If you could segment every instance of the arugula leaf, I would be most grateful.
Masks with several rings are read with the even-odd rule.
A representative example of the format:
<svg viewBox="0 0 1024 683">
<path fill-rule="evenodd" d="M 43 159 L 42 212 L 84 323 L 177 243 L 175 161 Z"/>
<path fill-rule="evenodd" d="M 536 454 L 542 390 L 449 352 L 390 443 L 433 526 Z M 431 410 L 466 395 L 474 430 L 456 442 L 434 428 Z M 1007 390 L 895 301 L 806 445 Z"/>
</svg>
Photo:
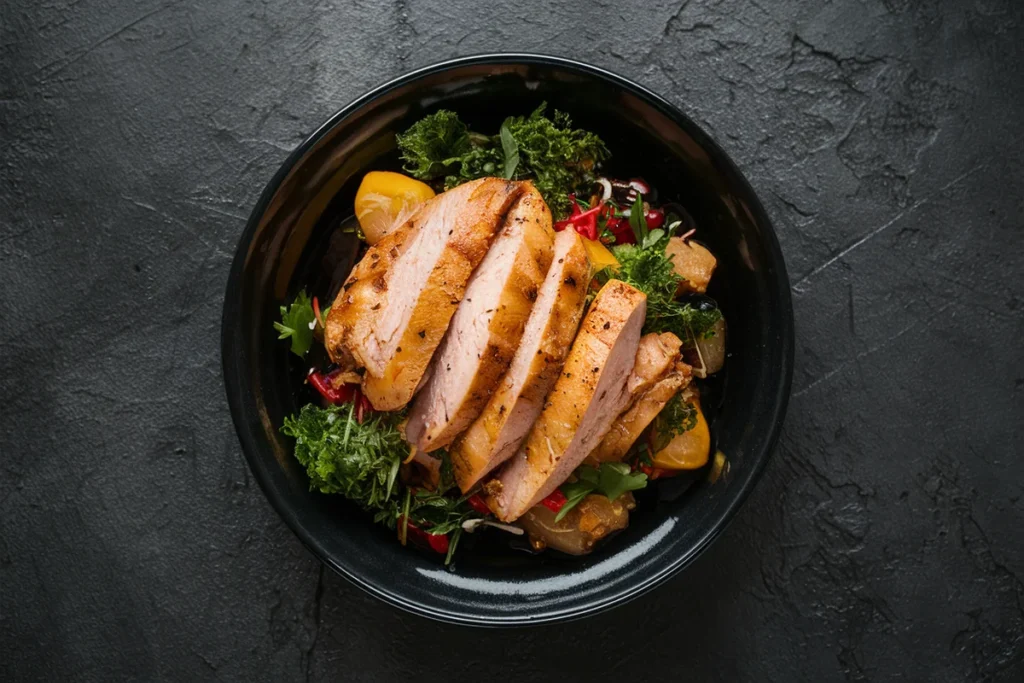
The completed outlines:
<svg viewBox="0 0 1024 683">
<path fill-rule="evenodd" d="M 274 322 L 274 327 L 280 334 L 278 340 L 291 338 L 291 351 L 303 359 L 312 345 L 313 337 L 313 326 L 316 320 L 311 301 L 303 288 L 288 307 L 280 306 L 281 322 Z"/>
<path fill-rule="evenodd" d="M 602 494 L 613 501 L 628 491 L 643 489 L 647 483 L 647 475 L 639 472 L 632 472 L 629 465 L 619 462 L 604 462 L 597 468 L 587 465 L 581 465 L 574 473 L 576 480 L 562 485 L 561 490 L 567 499 L 555 517 L 556 523 L 562 519 L 588 495 L 595 493 Z"/>
<path fill-rule="evenodd" d="M 566 501 L 558 512 L 555 517 L 555 522 L 559 521 L 584 498 L 595 490 L 597 482 L 596 470 L 588 466 L 581 466 L 577 471 L 578 480 L 574 482 L 564 484 L 560 487 L 562 492 L 566 497 Z M 589 475 L 592 471 L 593 475 Z"/>
<path fill-rule="evenodd" d="M 507 179 L 511 179 L 514 175 L 520 160 L 518 146 L 509 129 L 507 119 L 502 125 L 500 129 L 500 138 L 505 157 L 503 178 Z"/>
<path fill-rule="evenodd" d="M 609 462 L 603 464 L 600 470 L 600 477 L 598 489 L 610 499 L 614 501 L 626 492 L 644 488 L 647 483 L 647 475 L 641 472 L 632 473 L 629 465 L 621 462 Z"/>
</svg>

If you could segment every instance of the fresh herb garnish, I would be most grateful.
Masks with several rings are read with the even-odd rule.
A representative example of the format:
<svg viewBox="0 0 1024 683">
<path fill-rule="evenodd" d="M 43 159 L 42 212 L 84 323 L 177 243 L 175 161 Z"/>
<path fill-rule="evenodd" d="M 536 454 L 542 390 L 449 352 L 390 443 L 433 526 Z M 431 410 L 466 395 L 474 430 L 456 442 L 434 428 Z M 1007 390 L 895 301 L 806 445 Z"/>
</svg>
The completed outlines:
<svg viewBox="0 0 1024 683">
<path fill-rule="evenodd" d="M 274 322 L 274 328 L 280 333 L 279 340 L 291 338 L 291 351 L 303 359 L 312 345 L 313 337 L 313 329 L 316 323 L 316 318 L 312 304 L 304 288 L 298 294 L 295 299 L 288 307 L 280 306 L 281 322 Z"/>
<path fill-rule="evenodd" d="M 396 136 L 406 173 L 422 180 L 444 179 L 446 189 L 473 179 L 503 174 L 505 178 L 532 179 L 557 219 L 566 216 L 571 205 L 568 196 L 578 189 L 588 190 L 595 180 L 594 167 L 609 156 L 606 146 L 596 134 L 573 128 L 568 114 L 556 110 L 550 119 L 543 114 L 547 105 L 543 104 L 528 116 L 509 117 L 504 122 L 498 135 L 488 136 L 473 132 L 451 111 L 441 110 L 416 122 L 404 133 Z"/>
<path fill-rule="evenodd" d="M 637 239 L 637 245 L 616 245 L 611 250 L 620 264 L 615 272 L 607 269 L 596 276 L 602 283 L 613 277 L 624 281 L 647 294 L 647 310 L 644 332 L 672 332 L 690 346 L 698 339 L 710 336 L 714 325 L 721 317 L 721 312 L 716 308 L 702 310 L 676 300 L 676 294 L 681 278 L 675 271 L 671 258 L 665 250 L 672 232 L 659 229 L 647 231 L 646 221 L 643 217 L 642 199 L 638 197 L 631 208 L 630 221 Z"/>
<path fill-rule="evenodd" d="M 646 474 L 639 472 L 632 472 L 628 464 L 620 462 L 604 462 L 597 468 L 587 465 L 580 466 L 575 472 L 576 481 L 561 485 L 561 491 L 566 497 L 566 501 L 555 517 L 556 522 L 564 518 L 568 512 L 581 502 L 586 496 L 592 493 L 604 494 L 609 500 L 614 501 L 626 492 L 644 488 L 648 482 Z"/>
<path fill-rule="evenodd" d="M 297 416 L 285 418 L 281 432 L 296 439 L 295 457 L 305 467 L 310 480 L 310 487 L 323 493 L 340 493 L 366 510 L 379 511 L 395 498 L 399 467 L 408 453 L 408 446 L 397 427 L 398 415 L 394 413 L 371 413 L 361 423 L 354 417 L 354 404 L 321 407 L 311 404 L 303 407 Z"/>
<path fill-rule="evenodd" d="M 518 146 L 509 128 L 507 119 L 502 125 L 500 129 L 500 140 L 505 156 L 503 177 L 510 180 L 514 175 L 520 160 Z"/>
<path fill-rule="evenodd" d="M 374 521 L 398 530 L 400 540 L 406 540 L 410 523 L 433 535 L 450 535 L 447 564 L 461 535 L 463 522 L 481 517 L 467 502 L 468 496 L 457 497 L 449 495 L 454 485 L 447 456 L 443 454 L 441 483 L 436 491 L 406 488 L 397 478 L 400 466 L 409 453 L 409 447 L 398 428 L 403 415 L 399 413 L 370 412 L 361 423 L 355 417 L 353 404 L 322 408 L 311 404 L 302 408 L 298 416 L 285 418 L 281 432 L 296 439 L 295 457 L 305 467 L 310 480 L 310 488 L 324 493 L 339 493 L 374 515 Z"/>
<path fill-rule="evenodd" d="M 693 429 L 697 423 L 697 409 L 690 403 L 683 400 L 682 395 L 677 393 L 664 407 L 658 415 L 655 422 L 654 429 L 656 436 L 654 447 L 656 451 L 660 451 L 668 445 L 674 437 Z"/>
</svg>

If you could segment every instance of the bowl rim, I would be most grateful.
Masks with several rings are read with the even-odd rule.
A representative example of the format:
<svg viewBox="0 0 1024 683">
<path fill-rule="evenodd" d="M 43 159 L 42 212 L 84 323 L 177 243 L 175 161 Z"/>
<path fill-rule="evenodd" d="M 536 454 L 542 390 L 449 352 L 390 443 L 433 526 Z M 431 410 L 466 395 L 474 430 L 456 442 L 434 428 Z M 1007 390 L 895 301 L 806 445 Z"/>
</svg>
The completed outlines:
<svg viewBox="0 0 1024 683">
<path fill-rule="evenodd" d="M 727 527 L 756 485 L 777 444 L 790 397 L 794 362 L 795 334 L 791 292 L 785 262 L 775 229 L 756 192 L 730 156 L 695 122 L 678 107 L 646 87 L 606 69 L 566 57 L 536 53 L 512 52 L 475 54 L 445 60 L 410 71 L 369 90 L 335 112 L 288 155 L 260 195 L 239 238 L 227 280 L 221 330 L 221 350 L 225 389 L 232 418 L 244 455 L 265 497 L 290 529 L 316 558 L 354 585 L 381 600 L 407 612 L 446 623 L 468 626 L 499 627 L 534 625 L 575 620 L 603 612 L 649 592 L 693 563 Z M 750 199 L 747 204 L 757 225 L 761 227 L 775 275 L 768 279 L 783 313 L 778 334 L 782 353 L 782 374 L 770 407 L 771 426 L 743 472 L 743 480 L 716 520 L 688 551 L 680 554 L 656 571 L 613 593 L 595 596 L 583 605 L 551 610 L 539 615 L 496 616 L 444 610 L 392 593 L 334 561 L 323 545 L 298 521 L 298 514 L 273 491 L 268 464 L 258 456 L 256 440 L 247 428 L 243 392 L 251 393 L 250 385 L 232 352 L 232 337 L 238 326 L 239 311 L 234 302 L 253 238 L 274 195 L 298 162 L 329 132 L 364 105 L 393 90 L 424 77 L 469 66 L 512 64 L 552 66 L 592 76 L 618 87 L 648 103 L 686 131 L 703 147 L 719 153 L 716 161 Z"/>
</svg>

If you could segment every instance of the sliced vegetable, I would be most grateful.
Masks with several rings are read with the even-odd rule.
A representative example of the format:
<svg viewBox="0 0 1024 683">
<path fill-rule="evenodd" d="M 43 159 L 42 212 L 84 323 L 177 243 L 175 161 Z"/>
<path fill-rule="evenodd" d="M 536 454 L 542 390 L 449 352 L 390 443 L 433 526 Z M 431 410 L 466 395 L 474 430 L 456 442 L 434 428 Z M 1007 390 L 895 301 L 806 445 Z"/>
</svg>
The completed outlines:
<svg viewBox="0 0 1024 683">
<path fill-rule="evenodd" d="M 627 493 L 614 500 L 599 494 L 590 494 L 584 497 L 577 506 L 561 519 L 556 519 L 556 513 L 545 505 L 535 506 L 517 521 L 526 532 L 535 551 L 549 548 L 573 555 L 582 555 L 592 551 L 596 543 L 612 533 L 628 527 L 629 511 L 635 508 L 635 501 L 631 494 Z"/>
<path fill-rule="evenodd" d="M 710 450 L 710 431 L 698 400 L 694 398 L 687 404 L 695 413 L 695 422 L 692 427 L 675 433 L 665 446 L 656 451 L 651 461 L 653 467 L 665 470 L 688 470 L 701 468 L 708 462 Z M 654 427 L 660 435 L 666 428 L 663 423 Z"/>
<path fill-rule="evenodd" d="M 589 239 L 583 239 L 582 241 L 586 250 L 594 272 L 597 272 L 606 268 L 618 268 L 619 262 L 612 253 L 602 242 Z"/>
<path fill-rule="evenodd" d="M 400 215 L 406 215 L 427 200 L 435 196 L 435 192 L 429 185 L 403 174 L 383 171 L 373 171 L 365 174 L 356 194 L 354 207 L 356 216 L 367 242 L 373 245 L 391 230 Z"/>
</svg>

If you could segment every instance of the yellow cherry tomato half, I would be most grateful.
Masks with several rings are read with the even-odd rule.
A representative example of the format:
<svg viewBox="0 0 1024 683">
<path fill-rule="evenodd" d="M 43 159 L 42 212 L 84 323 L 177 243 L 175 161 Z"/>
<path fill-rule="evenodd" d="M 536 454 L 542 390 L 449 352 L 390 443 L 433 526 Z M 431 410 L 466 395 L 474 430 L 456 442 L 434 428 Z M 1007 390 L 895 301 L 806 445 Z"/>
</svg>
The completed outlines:
<svg viewBox="0 0 1024 683">
<path fill-rule="evenodd" d="M 357 191 L 355 199 L 355 214 L 368 243 L 372 245 L 384 237 L 394 226 L 396 218 L 411 211 L 435 195 L 434 191 L 425 183 L 400 173 L 381 171 L 372 171 L 365 175 Z"/>
</svg>

